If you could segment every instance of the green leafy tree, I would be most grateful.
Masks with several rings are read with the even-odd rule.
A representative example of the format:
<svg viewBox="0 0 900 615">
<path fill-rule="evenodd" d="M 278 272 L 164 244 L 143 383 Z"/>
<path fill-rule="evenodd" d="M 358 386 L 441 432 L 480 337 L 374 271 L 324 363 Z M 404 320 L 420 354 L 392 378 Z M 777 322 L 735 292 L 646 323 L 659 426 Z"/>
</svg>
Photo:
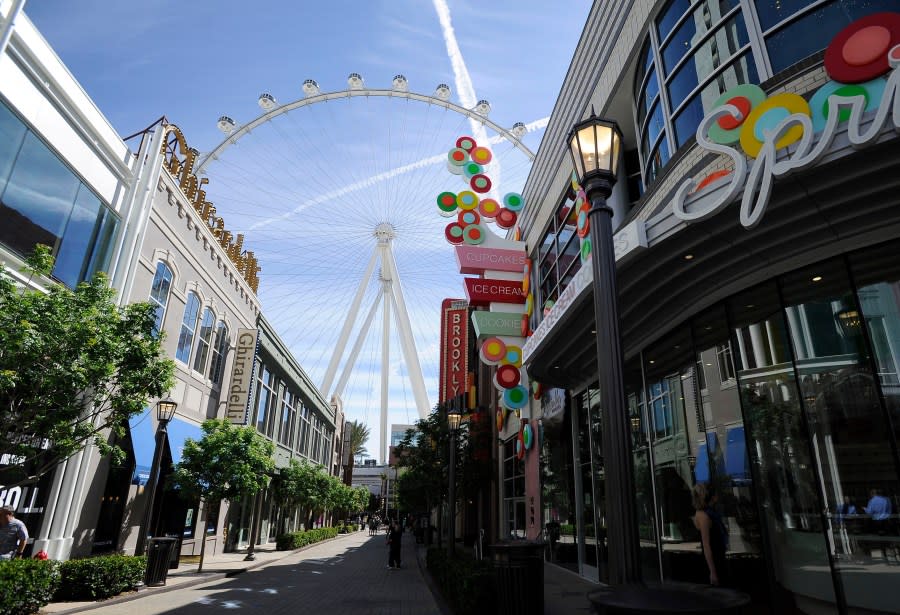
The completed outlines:
<svg viewBox="0 0 900 615">
<path fill-rule="evenodd" d="M 203 437 L 197 441 L 188 438 L 185 442 L 181 461 L 176 467 L 171 479 L 173 486 L 179 489 L 183 497 L 190 499 L 199 499 L 209 504 L 219 503 L 223 500 L 234 501 L 254 494 L 266 486 L 270 475 L 274 472 L 274 446 L 254 428 L 234 425 L 223 419 L 209 419 L 202 424 Z M 206 541 L 202 540 L 198 572 L 202 572 Z"/>
<path fill-rule="evenodd" d="M 102 273 L 72 289 L 54 283 L 46 291 L 17 287 L 9 273 L 0 266 L 0 435 L 0 456 L 15 460 L 0 479 L 0 483 L 15 485 L 33 481 L 91 442 L 119 462 L 125 454 L 115 443 L 124 434 L 129 418 L 143 411 L 151 398 L 164 396 L 173 384 L 174 363 L 163 355 L 160 337 L 154 334 L 155 313 L 150 303 L 137 303 L 122 307 L 115 304 L 115 293 Z M 47 246 L 38 246 L 26 270 L 31 275 L 49 275 L 53 261 Z"/>
</svg>

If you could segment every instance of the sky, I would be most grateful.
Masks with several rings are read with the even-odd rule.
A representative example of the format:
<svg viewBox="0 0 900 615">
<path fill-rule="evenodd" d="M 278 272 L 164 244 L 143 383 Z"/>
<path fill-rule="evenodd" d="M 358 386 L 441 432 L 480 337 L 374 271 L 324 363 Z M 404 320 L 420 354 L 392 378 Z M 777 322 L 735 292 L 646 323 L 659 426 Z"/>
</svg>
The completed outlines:
<svg viewBox="0 0 900 615">
<path fill-rule="evenodd" d="M 411 91 L 431 96 L 439 82 L 451 86 L 451 101 L 467 109 L 483 98 L 491 103 L 490 119 L 506 129 L 521 121 L 532 129 L 521 141 L 536 152 L 591 5 L 587 0 L 481 0 L 363 0 L 236 2 L 224 0 L 145 0 L 137 3 L 112 0 L 28 0 L 24 10 L 121 136 L 137 133 L 163 116 L 181 128 L 189 144 L 204 154 L 224 141 L 216 120 L 227 114 L 239 127 L 262 114 L 256 99 L 265 91 L 282 104 L 305 98 L 301 83 L 314 78 L 323 92 L 346 91 L 348 74 L 360 73 L 369 89 L 390 89 L 394 75 L 405 75 Z M 393 254 L 430 405 L 437 403 L 439 304 L 444 297 L 464 297 L 463 282 L 442 231 L 449 220 L 438 216 L 434 200 L 439 192 L 465 190 L 460 178 L 449 173 L 443 158 L 460 135 L 489 141 L 495 160 L 487 169 L 496 196 L 521 191 L 530 166 L 529 157 L 480 123 L 438 106 L 397 97 L 366 96 L 304 105 L 265 123 L 228 147 L 205 167 L 209 196 L 229 230 L 246 234 L 245 247 L 255 251 L 261 264 L 259 297 L 265 314 L 315 383 L 320 385 L 367 265 L 376 249 L 374 227 L 383 222 L 394 228 Z M 359 352 L 342 391 L 347 419 L 366 422 L 374 434 L 367 447 L 371 456 L 378 457 L 384 307 L 379 303 L 379 262 L 368 285 L 334 381 L 339 380 L 354 342 L 359 339 Z M 395 320 L 398 305 L 390 306 L 388 423 L 413 423 L 418 416 Z M 373 321 L 366 336 L 360 333 L 370 309 Z"/>
</svg>

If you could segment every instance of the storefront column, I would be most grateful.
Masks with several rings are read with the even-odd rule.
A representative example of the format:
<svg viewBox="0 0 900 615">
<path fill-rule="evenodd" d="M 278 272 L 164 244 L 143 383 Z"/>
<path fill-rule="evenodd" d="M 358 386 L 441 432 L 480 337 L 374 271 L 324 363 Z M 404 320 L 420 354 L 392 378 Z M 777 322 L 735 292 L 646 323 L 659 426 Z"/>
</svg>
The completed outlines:
<svg viewBox="0 0 900 615">
<path fill-rule="evenodd" d="M 576 523 L 575 530 L 577 549 L 578 573 L 583 576 L 584 572 L 585 550 L 585 532 L 583 514 L 584 495 L 581 469 L 580 450 L 578 443 L 579 407 L 577 398 L 573 395 L 570 399 L 570 420 L 574 475 L 575 519 Z"/>
</svg>

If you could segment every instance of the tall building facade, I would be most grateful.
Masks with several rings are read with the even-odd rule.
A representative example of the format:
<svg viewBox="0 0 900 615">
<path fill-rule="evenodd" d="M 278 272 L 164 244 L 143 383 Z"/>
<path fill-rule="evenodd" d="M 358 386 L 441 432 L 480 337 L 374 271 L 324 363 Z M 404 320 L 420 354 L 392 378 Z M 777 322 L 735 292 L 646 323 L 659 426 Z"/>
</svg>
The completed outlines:
<svg viewBox="0 0 900 615">
<path fill-rule="evenodd" d="M 598 582 L 608 578 L 606 503 L 614 498 L 634 497 L 644 579 L 709 582 L 690 496 L 697 483 L 716 490 L 728 537 L 729 582 L 775 613 L 898 613 L 894 587 L 900 539 L 900 392 L 897 367 L 900 363 L 900 216 L 893 168 L 900 159 L 896 126 L 898 1 L 641 0 L 634 2 L 594 2 L 526 186 L 520 229 L 533 263 L 530 284 L 534 308 L 523 356 L 530 377 L 545 386 L 540 402 L 542 455 L 535 473 L 515 461 L 515 447 L 505 442 L 502 478 L 515 491 L 518 477 L 540 476 L 542 523 L 560 523 L 550 559 Z M 622 133 L 617 182 L 608 203 L 612 208 L 632 464 L 635 494 L 606 492 L 590 261 L 584 258 L 577 215 L 585 200 L 569 157 L 567 131 L 592 112 L 617 122 Z"/>
</svg>

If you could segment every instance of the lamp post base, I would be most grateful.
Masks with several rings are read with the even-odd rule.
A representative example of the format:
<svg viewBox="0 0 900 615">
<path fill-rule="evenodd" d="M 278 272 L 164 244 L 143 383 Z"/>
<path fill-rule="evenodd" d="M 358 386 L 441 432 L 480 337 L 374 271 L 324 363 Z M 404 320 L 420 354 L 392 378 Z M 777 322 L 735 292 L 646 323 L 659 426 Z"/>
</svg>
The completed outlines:
<svg viewBox="0 0 900 615">
<path fill-rule="evenodd" d="M 597 615 L 629 615 L 637 613 L 668 613 L 705 615 L 716 614 L 738 613 L 750 603 L 750 596 L 735 590 L 704 585 L 684 583 L 666 583 L 664 584 L 635 584 L 606 587 L 590 592 L 587 597 Z"/>
</svg>

